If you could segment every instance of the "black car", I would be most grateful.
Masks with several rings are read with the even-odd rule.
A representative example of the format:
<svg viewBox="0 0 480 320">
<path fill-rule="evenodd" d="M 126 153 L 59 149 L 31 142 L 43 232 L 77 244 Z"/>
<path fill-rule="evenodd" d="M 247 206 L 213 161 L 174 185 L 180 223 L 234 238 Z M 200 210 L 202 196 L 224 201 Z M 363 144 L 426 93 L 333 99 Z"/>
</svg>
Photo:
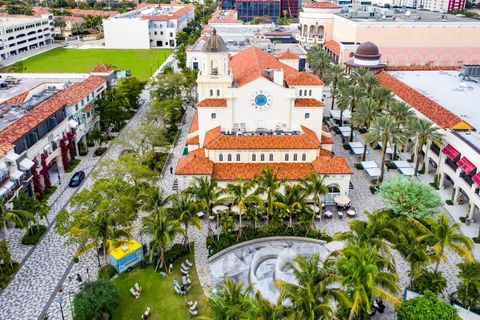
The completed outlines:
<svg viewBox="0 0 480 320">
<path fill-rule="evenodd" d="M 72 177 L 69 183 L 69 187 L 78 187 L 81 183 L 85 177 L 85 175 L 84 171 L 77 171 Z"/>
</svg>

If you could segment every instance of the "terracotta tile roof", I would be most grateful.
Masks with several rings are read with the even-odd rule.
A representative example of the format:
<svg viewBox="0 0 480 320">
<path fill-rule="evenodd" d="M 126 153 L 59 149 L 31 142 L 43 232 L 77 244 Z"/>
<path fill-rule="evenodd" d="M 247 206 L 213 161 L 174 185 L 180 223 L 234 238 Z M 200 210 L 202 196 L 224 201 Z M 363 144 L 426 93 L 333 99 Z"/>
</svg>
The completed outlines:
<svg viewBox="0 0 480 320">
<path fill-rule="evenodd" d="M 192 151 L 186 156 L 180 158 L 177 164 L 175 173 L 179 175 L 211 175 L 213 170 L 213 162 L 205 156 L 205 149 L 202 148 Z"/>
<path fill-rule="evenodd" d="M 189 133 L 193 133 L 199 129 L 199 128 L 198 111 L 199 110 L 197 110 L 194 115 L 190 129 Z"/>
<path fill-rule="evenodd" d="M 80 23 L 84 21 L 83 17 L 66 16 L 63 17 L 63 18 L 65 22 L 80 22 Z"/>
<path fill-rule="evenodd" d="M 19 119 L 0 131 L 0 142 L 7 142 L 12 144 L 39 124 L 50 117 L 54 113 L 66 105 L 74 105 L 106 81 L 99 77 L 91 76 L 81 82 L 76 83 L 54 95 L 49 99 L 43 102 Z"/>
<path fill-rule="evenodd" d="M 103 16 L 112 17 L 118 15 L 118 12 L 116 11 L 95 10 L 78 9 L 69 9 L 69 12 L 70 10 L 72 16 L 78 16 L 82 17 L 90 15 L 91 16 Z"/>
<path fill-rule="evenodd" d="M 324 144 L 333 144 L 334 142 L 333 138 L 329 131 L 328 130 L 325 125 L 322 126 L 322 130 L 321 143 Z"/>
<path fill-rule="evenodd" d="M 333 40 L 332 40 L 325 42 L 323 46 L 331 51 L 338 56 L 340 55 L 340 44 L 337 42 Z"/>
<path fill-rule="evenodd" d="M 290 36 L 293 34 L 290 32 L 275 31 L 272 31 L 268 32 L 264 32 L 263 35 L 266 36 Z"/>
<path fill-rule="evenodd" d="M 330 157 L 332 156 L 332 152 L 328 150 L 322 149 L 320 149 L 320 151 L 319 156 L 322 157 Z"/>
<path fill-rule="evenodd" d="M 274 56 L 254 46 L 251 46 L 232 57 L 230 61 L 230 66 L 233 72 L 235 82 L 240 86 L 248 83 L 264 75 L 264 69 L 283 69 L 285 82 L 289 85 L 323 85 L 322 80 L 317 76 L 307 72 L 300 72 L 293 68 L 281 62 Z"/>
<path fill-rule="evenodd" d="M 220 127 L 214 128 L 206 132 L 205 136 L 204 145 L 207 149 L 318 149 L 320 146 L 320 142 L 315 133 L 311 130 L 302 126 L 303 134 L 291 135 L 256 135 L 252 136 L 244 135 L 228 135 L 220 133 Z"/>
<path fill-rule="evenodd" d="M 298 54 L 294 53 L 289 50 L 282 52 L 281 53 L 276 55 L 277 58 L 280 59 L 298 59 L 300 58 Z"/>
<path fill-rule="evenodd" d="M 24 102 L 28 95 L 31 89 L 30 89 L 19 94 L 6 100 L 2 102 L 2 104 L 9 105 L 14 105 L 21 104 Z"/>
<path fill-rule="evenodd" d="M 375 75 L 379 80 L 381 85 L 388 88 L 393 91 L 393 93 L 428 118 L 437 125 L 442 128 L 453 128 L 458 125 L 466 125 L 472 127 L 464 121 L 458 116 L 448 110 L 436 102 L 427 97 L 386 72 L 382 71 Z"/>
<path fill-rule="evenodd" d="M 324 107 L 324 103 L 323 102 L 313 98 L 296 98 L 294 104 L 295 107 Z"/>
<path fill-rule="evenodd" d="M 189 145 L 199 145 L 200 141 L 199 142 L 199 137 L 198 132 L 197 134 L 188 138 L 187 137 L 186 144 Z"/>
<path fill-rule="evenodd" d="M 141 17 L 141 19 L 155 21 L 166 21 L 180 18 L 187 14 L 188 12 L 193 11 L 195 7 L 193 5 L 189 4 L 177 5 L 164 4 L 161 6 L 181 6 L 183 7 L 175 11 L 170 14 L 154 15 L 145 15 Z"/>
<path fill-rule="evenodd" d="M 15 147 L 11 144 L 7 142 L 0 142 L 0 158 L 4 157 L 8 152 L 14 148 Z"/>
<path fill-rule="evenodd" d="M 90 72 L 97 73 L 107 73 L 111 72 L 115 70 L 115 69 L 116 68 L 111 65 L 103 63 L 102 63 L 94 66 L 90 71 Z"/>
<path fill-rule="evenodd" d="M 237 14 L 235 10 L 223 10 L 217 9 L 212 15 L 212 17 L 208 20 L 208 24 L 212 24 L 213 23 L 217 24 L 222 23 L 243 23 L 243 22 L 237 19 Z"/>
<path fill-rule="evenodd" d="M 312 164 L 316 172 L 320 174 L 351 174 L 353 173 L 348 163 L 345 158 L 341 157 L 332 157 L 320 156 L 312 162 Z"/>
<path fill-rule="evenodd" d="M 208 98 L 200 101 L 195 105 L 198 107 L 227 107 L 227 99 L 219 98 Z"/>
<path fill-rule="evenodd" d="M 331 2 L 325 1 L 320 1 L 318 2 L 314 2 L 303 5 L 303 7 L 309 8 L 320 9 L 336 9 L 343 8 Z"/>
<path fill-rule="evenodd" d="M 389 71 L 426 71 L 445 70 L 459 70 L 459 67 L 453 66 L 440 66 L 422 65 L 418 65 L 412 64 L 414 65 L 404 66 L 387 66 L 386 70 Z"/>
<path fill-rule="evenodd" d="M 91 103 L 87 105 L 83 110 L 84 113 L 88 113 L 90 111 L 94 108 L 94 105 Z"/>
</svg>

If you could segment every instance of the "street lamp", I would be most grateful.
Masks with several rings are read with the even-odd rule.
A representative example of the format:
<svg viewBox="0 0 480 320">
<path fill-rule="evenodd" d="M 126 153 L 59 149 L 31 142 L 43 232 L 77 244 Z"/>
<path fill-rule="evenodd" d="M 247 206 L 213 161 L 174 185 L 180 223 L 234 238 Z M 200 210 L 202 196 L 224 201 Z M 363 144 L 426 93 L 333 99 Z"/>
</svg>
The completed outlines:
<svg viewBox="0 0 480 320">
<path fill-rule="evenodd" d="M 57 299 L 57 303 L 59 304 L 62 318 L 62 320 L 65 320 L 63 312 L 63 298 L 60 294 L 62 293 L 59 292 L 59 297 Z"/>
<path fill-rule="evenodd" d="M 74 292 L 73 290 L 69 290 L 68 292 L 69 300 L 70 310 L 72 318 L 73 319 L 74 319 L 73 308 L 71 299 L 71 295 L 75 293 Z"/>
</svg>

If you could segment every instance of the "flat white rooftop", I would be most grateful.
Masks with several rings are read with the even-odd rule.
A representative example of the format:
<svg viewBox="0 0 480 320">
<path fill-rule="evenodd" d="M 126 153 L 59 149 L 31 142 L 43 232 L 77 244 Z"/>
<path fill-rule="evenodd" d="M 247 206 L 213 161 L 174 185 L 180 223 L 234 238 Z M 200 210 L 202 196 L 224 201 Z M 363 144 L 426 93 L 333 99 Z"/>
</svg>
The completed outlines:
<svg viewBox="0 0 480 320">
<path fill-rule="evenodd" d="M 455 71 L 393 71 L 388 72 L 403 82 L 431 99 L 450 111 L 463 119 L 475 128 L 478 131 L 470 133 L 459 133 L 466 139 L 480 148 L 480 83 L 476 83 L 471 81 L 464 81 L 458 76 L 459 72 Z"/>
</svg>

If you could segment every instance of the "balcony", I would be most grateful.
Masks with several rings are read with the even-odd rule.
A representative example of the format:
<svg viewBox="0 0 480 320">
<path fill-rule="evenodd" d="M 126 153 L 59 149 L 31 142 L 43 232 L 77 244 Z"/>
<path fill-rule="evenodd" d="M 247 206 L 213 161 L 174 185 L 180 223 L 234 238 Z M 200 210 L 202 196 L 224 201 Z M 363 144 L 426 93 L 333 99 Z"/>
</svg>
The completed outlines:
<svg viewBox="0 0 480 320">
<path fill-rule="evenodd" d="M 440 146 L 439 148 L 436 144 L 432 143 L 430 146 L 430 150 L 438 156 L 440 155 Z"/>
<path fill-rule="evenodd" d="M 474 182 L 473 181 L 471 176 L 463 172 L 461 172 L 460 175 L 461 178 L 471 187 Z"/>
<path fill-rule="evenodd" d="M 456 163 L 451 160 L 452 159 L 447 158 L 445 161 L 445 162 L 449 167 L 455 171 L 457 170 L 458 166 Z"/>
<path fill-rule="evenodd" d="M 9 180 L 10 176 L 8 172 L 9 171 L 2 171 L 0 174 L 0 186 L 4 184 L 5 182 Z"/>
</svg>

